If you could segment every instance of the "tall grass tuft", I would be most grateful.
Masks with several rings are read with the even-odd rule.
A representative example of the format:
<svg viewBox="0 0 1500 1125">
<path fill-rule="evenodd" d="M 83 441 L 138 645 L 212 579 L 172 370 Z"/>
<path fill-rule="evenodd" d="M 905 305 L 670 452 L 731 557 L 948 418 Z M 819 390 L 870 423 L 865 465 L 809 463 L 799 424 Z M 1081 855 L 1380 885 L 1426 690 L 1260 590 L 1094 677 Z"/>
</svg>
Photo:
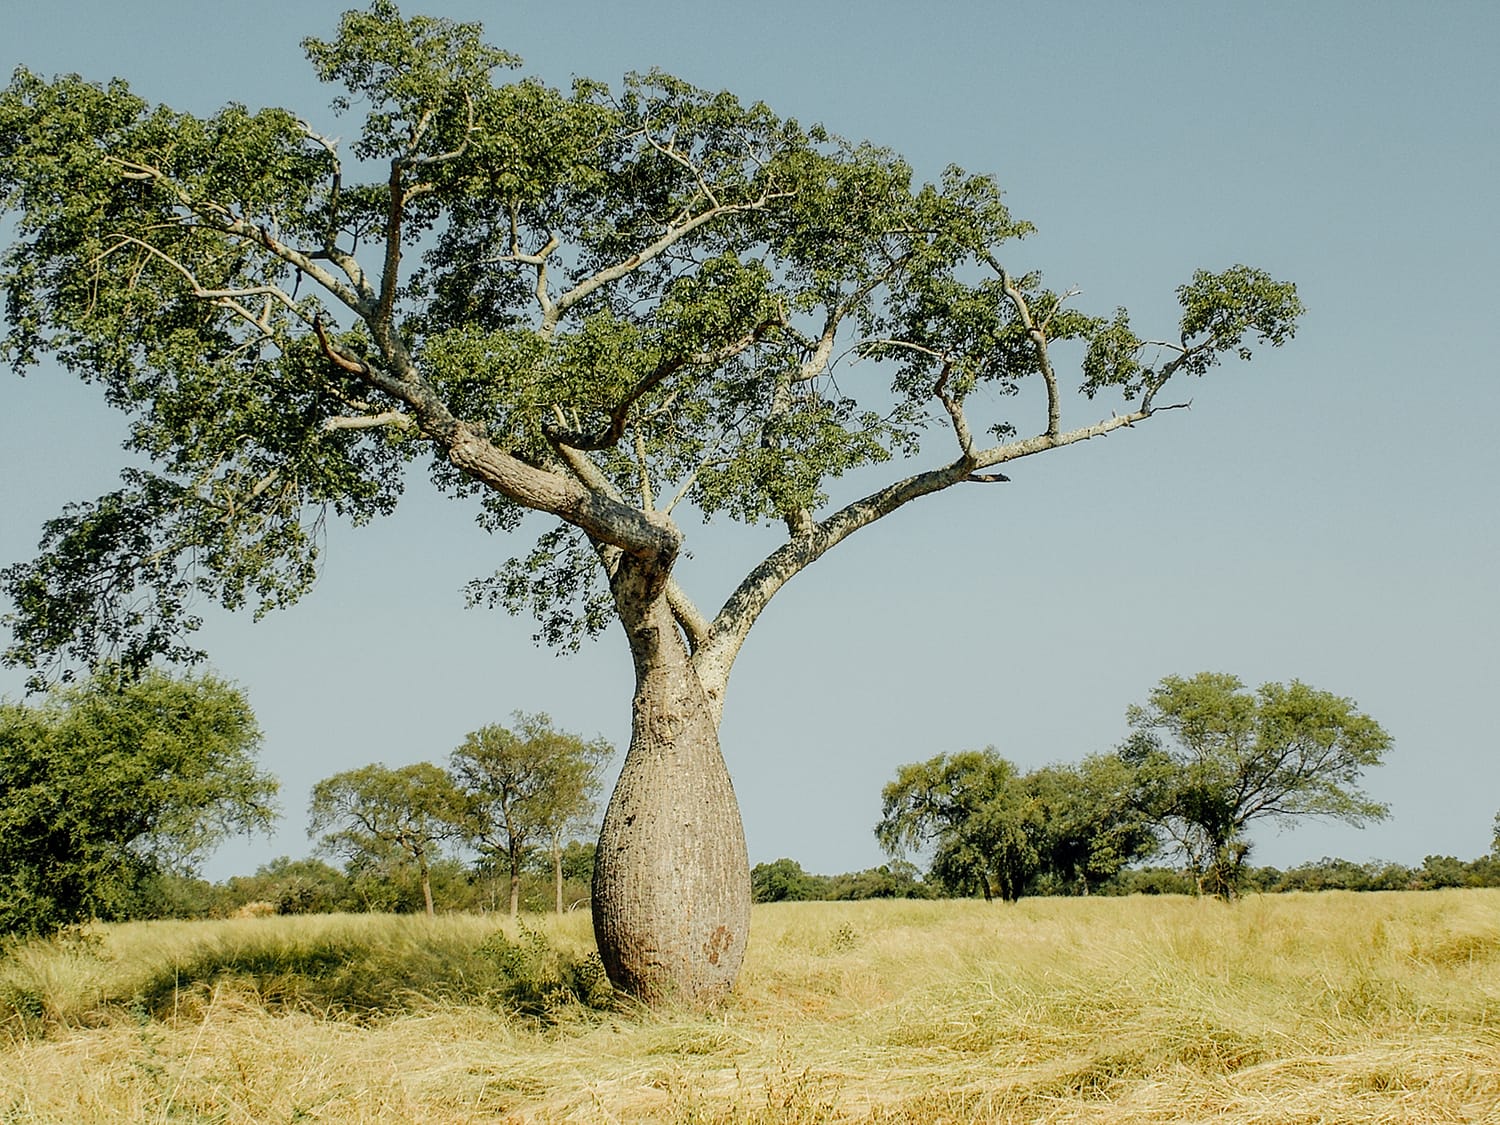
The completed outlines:
<svg viewBox="0 0 1500 1125">
<path fill-rule="evenodd" d="M 430 919 L 415 916 L 326 915 L 295 918 L 253 918 L 214 922 L 158 922 L 101 928 L 80 939 L 18 946 L 0 966 L 0 1028 L 30 1036 L 68 1027 L 95 1026 L 125 1014 L 134 1019 L 195 1020 L 215 998 L 231 993 L 272 1013 L 293 1010 L 362 1022 L 449 1005 L 475 1004 L 537 1017 L 558 1015 L 571 1005 L 609 1006 L 613 1000 L 596 955 L 575 949 L 579 936 L 570 934 L 565 946 L 554 947 L 542 930 L 522 927 L 518 938 L 509 938 L 499 923 L 470 916 Z"/>
</svg>

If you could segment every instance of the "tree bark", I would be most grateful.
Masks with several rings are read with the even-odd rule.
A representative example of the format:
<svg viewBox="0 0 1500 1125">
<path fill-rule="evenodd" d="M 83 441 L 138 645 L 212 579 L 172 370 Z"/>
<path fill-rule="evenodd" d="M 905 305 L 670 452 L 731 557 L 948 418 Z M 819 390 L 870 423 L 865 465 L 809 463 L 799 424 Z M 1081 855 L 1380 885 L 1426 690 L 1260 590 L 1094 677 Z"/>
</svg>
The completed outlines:
<svg viewBox="0 0 1500 1125">
<path fill-rule="evenodd" d="M 509 850 L 509 910 L 512 920 L 519 919 L 520 867 L 521 855 L 518 841 L 513 838 Z"/>
<path fill-rule="evenodd" d="M 435 907 L 431 887 L 430 872 L 425 853 L 419 853 L 418 858 L 421 884 L 424 897 L 425 911 L 428 917 L 435 917 Z"/>
<path fill-rule="evenodd" d="M 551 842 L 551 848 L 554 879 L 555 912 L 559 915 L 564 913 L 562 854 L 559 834 L 554 831 Z"/>
<path fill-rule="evenodd" d="M 626 561 L 615 578 L 616 597 L 634 656 L 636 676 L 631 744 L 604 817 L 594 873 L 593 922 L 601 957 L 612 984 L 649 1004 L 709 1008 L 733 987 L 744 955 L 749 923 L 750 887 L 748 859 L 739 809 L 718 742 L 717 713 L 693 668 L 665 596 L 664 584 Z M 641 589 L 630 589 L 634 579 L 643 579 Z"/>
</svg>

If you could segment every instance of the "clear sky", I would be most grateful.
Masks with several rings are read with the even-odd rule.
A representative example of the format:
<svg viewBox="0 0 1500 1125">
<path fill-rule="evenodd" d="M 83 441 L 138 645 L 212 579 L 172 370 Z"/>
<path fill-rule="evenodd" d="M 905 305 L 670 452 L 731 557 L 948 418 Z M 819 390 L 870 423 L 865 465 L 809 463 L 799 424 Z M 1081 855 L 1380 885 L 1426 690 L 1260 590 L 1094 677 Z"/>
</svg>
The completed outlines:
<svg viewBox="0 0 1500 1125">
<path fill-rule="evenodd" d="M 1124 712 L 1166 674 L 1220 669 L 1252 683 L 1296 678 L 1354 699 L 1395 737 L 1388 764 L 1366 778 L 1393 817 L 1365 830 L 1316 823 L 1257 832 L 1254 862 L 1284 865 L 1328 855 L 1418 863 L 1429 852 L 1471 858 L 1487 850 L 1500 792 L 1495 699 L 1500 690 L 1500 460 L 1494 427 L 1500 416 L 1500 82 L 1494 67 L 1500 4 L 1476 3 L 826 3 L 497 3 L 436 0 L 402 9 L 484 21 L 491 42 L 524 56 L 526 72 L 563 85 L 575 74 L 609 80 L 654 66 L 900 151 L 928 178 L 950 163 L 999 176 L 1013 212 L 1040 229 L 1008 256 L 1101 313 L 1126 304 L 1143 335 L 1173 334 L 1176 288 L 1196 270 L 1245 262 L 1297 283 L 1309 312 L 1295 341 L 1187 387 L 1194 405 L 1105 439 L 1014 465 L 1013 484 L 955 490 L 862 532 L 786 588 L 752 633 L 732 682 L 721 736 L 744 812 L 752 863 L 789 855 L 813 871 L 840 872 L 883 862 L 873 836 L 881 788 L 901 763 L 990 744 L 1025 768 L 1111 749 L 1125 733 Z M 226 845 L 206 869 L 217 879 L 308 848 L 304 814 L 313 781 L 368 762 L 442 761 L 468 731 L 519 710 L 549 712 L 564 729 L 627 743 L 631 677 L 623 637 L 615 629 L 572 658 L 533 647 L 531 621 L 463 607 L 463 582 L 494 571 L 508 549 L 418 480 L 395 517 L 367 529 L 332 528 L 321 583 L 300 605 L 259 623 L 213 611 L 201 636 L 215 670 L 245 688 L 266 732 L 263 761 L 284 783 L 280 835 Z M 332 33 L 341 2 L 274 0 L 235 5 L 184 0 L 0 0 L 0 67 L 127 78 L 144 97 L 203 112 L 229 101 L 284 105 L 342 134 L 301 53 L 300 38 Z M 23 379 L 0 375 L 0 563 L 31 556 L 44 518 L 113 487 L 124 426 L 86 390 L 49 368 Z M 715 605 L 773 540 L 771 531 L 691 527 L 681 580 L 703 605 Z M 1102 408 L 1079 397 L 1067 403 L 1064 425 L 1086 425 Z M 0 669 L 0 692 L 19 696 L 23 674 Z"/>
</svg>

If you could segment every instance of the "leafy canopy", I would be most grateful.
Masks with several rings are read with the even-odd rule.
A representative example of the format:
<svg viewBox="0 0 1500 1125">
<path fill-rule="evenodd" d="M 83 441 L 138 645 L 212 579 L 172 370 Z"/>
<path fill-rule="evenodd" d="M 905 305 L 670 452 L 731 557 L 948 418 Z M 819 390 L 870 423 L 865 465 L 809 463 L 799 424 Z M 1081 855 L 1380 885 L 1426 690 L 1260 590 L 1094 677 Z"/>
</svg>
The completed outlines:
<svg viewBox="0 0 1500 1125">
<path fill-rule="evenodd" d="M 1154 830 L 1134 803 L 1134 774 L 1115 756 L 1091 756 L 1076 766 L 1054 765 L 1023 773 L 992 749 L 940 755 L 927 761 L 903 766 L 883 791 L 883 815 L 875 835 L 890 854 L 898 856 L 909 850 L 932 849 L 931 873 L 938 883 L 957 893 L 981 892 L 988 899 L 996 892 L 1009 902 L 1040 888 L 1083 893 L 1117 875 L 1124 866 L 1157 849 Z"/>
<path fill-rule="evenodd" d="M 557 729 L 548 715 L 515 712 L 510 728 L 492 724 L 470 733 L 451 757 L 452 776 L 467 800 L 466 833 L 482 847 L 508 853 L 517 864 L 527 848 L 539 840 L 554 841 L 593 814 L 599 786 L 598 771 L 613 753 L 613 747 L 604 739 L 587 740 Z"/>
<path fill-rule="evenodd" d="M 106 674 L 50 693 L 36 705 L 0 703 L 0 933 L 47 933 L 84 920 L 125 916 L 149 878 L 162 872 L 187 872 L 220 841 L 237 832 L 268 829 L 273 822 L 277 780 L 255 768 L 260 733 L 245 697 L 231 685 L 211 677 L 178 680 L 154 670 L 132 681 Z"/>
<path fill-rule="evenodd" d="M 394 768 L 375 763 L 339 773 L 314 784 L 309 809 L 309 837 L 322 833 L 317 848 L 324 853 L 344 855 L 353 862 L 427 861 L 439 853 L 443 841 L 454 837 L 463 820 L 464 800 L 445 770 L 427 761 Z"/>
<path fill-rule="evenodd" d="M 1259 819 L 1288 821 L 1305 816 L 1326 817 L 1357 825 L 1386 817 L 1388 809 L 1358 788 L 1364 770 L 1380 764 L 1391 745 L 1390 736 L 1352 701 L 1293 680 L 1290 684 L 1268 683 L 1252 692 L 1233 674 L 1203 672 L 1189 678 L 1168 676 L 1153 690 L 1146 705 L 1131 707 L 1126 714 L 1133 731 L 1120 756 L 1138 770 L 1142 803 L 1167 830 L 1216 894 L 1233 895 L 1249 846 L 1244 836 L 1249 825 Z"/>
<path fill-rule="evenodd" d="M 621 555 L 673 562 L 681 536 L 669 514 L 683 504 L 708 518 L 785 523 L 792 544 L 738 589 L 712 624 L 732 648 L 781 581 L 853 531 L 908 501 L 963 481 L 1004 479 L 984 469 L 1146 419 L 1173 374 L 1202 375 L 1222 356 L 1290 338 L 1301 310 L 1294 288 L 1244 266 L 1198 275 L 1179 292 L 1184 308 L 1177 340 L 1147 344 L 1124 314 L 1089 316 L 1035 274 L 1012 274 L 999 255 L 1031 228 L 1010 216 L 995 180 L 954 167 L 925 184 L 899 156 L 654 71 L 610 87 L 583 79 L 562 90 L 532 78 L 500 79 L 519 60 L 484 43 L 477 25 L 402 14 L 381 0 L 303 45 L 319 77 L 335 87 L 334 110 L 356 117 L 349 155 L 294 111 L 232 104 L 204 117 L 146 103 L 119 80 L 103 85 L 19 70 L 0 95 L 0 207 L 15 216 L 16 239 L 0 259 L 7 323 L 0 353 L 22 373 L 50 355 L 131 417 L 128 447 L 153 467 L 127 470 L 117 491 L 71 508 L 45 526 L 39 557 L 3 572 L 15 608 L 7 660 L 35 668 L 110 655 L 132 670 L 159 654 L 190 659 L 200 600 L 264 611 L 296 600 L 314 580 L 327 515 L 363 522 L 392 511 L 417 460 L 445 493 L 476 498 L 485 527 L 513 531 L 530 510 L 556 520 L 470 598 L 537 612 L 542 640 L 567 647 L 612 619 L 611 595 L 599 580 Z M 1123 393 L 1129 408 L 1089 428 L 1062 430 L 1062 383 L 1049 349 L 1064 340 L 1082 350 L 1082 391 Z M 831 481 L 860 467 L 928 452 L 951 441 L 950 459 L 833 513 L 827 510 Z M 1047 421 L 1023 439 L 1002 405 L 1024 382 L 1045 386 Z M 674 606 L 696 645 L 713 630 L 674 593 Z"/>
</svg>

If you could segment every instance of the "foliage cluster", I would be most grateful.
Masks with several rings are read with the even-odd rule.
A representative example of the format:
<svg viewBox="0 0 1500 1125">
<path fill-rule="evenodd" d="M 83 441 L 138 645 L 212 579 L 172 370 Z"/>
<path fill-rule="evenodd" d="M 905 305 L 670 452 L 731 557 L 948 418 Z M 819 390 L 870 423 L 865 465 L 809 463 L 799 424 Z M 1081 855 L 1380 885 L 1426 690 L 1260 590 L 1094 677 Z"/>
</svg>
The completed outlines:
<svg viewBox="0 0 1500 1125">
<path fill-rule="evenodd" d="M 783 901 L 855 901 L 877 898 L 927 899 L 937 897 L 937 890 L 932 884 L 922 881 L 916 868 L 899 860 L 879 867 L 837 875 L 819 875 L 806 872 L 798 862 L 786 857 L 771 862 L 754 865 L 751 872 L 754 902 L 761 903 Z"/>
<path fill-rule="evenodd" d="M 260 734 L 245 697 L 233 686 L 209 676 L 178 681 L 156 670 L 134 679 L 107 670 L 82 683 L 57 687 L 38 704 L 0 703 L 0 934 L 44 934 L 92 918 L 124 918 L 148 912 L 165 875 L 189 870 L 218 842 L 236 832 L 268 827 L 274 818 L 275 779 L 255 768 Z"/>
<path fill-rule="evenodd" d="M 992 749 L 942 755 L 903 767 L 883 791 L 883 815 L 875 834 L 892 855 L 930 848 L 932 880 L 954 894 L 978 893 L 1014 900 L 1028 893 L 1088 892 L 1116 878 L 1128 865 L 1169 850 L 1185 859 L 1196 892 L 1231 898 L 1247 883 L 1248 828 L 1255 820 L 1326 816 L 1357 824 L 1386 816 L 1386 807 L 1367 798 L 1357 786 L 1363 770 L 1382 762 L 1390 737 L 1351 701 L 1301 684 L 1266 684 L 1253 693 L 1230 674 L 1202 673 L 1190 678 L 1168 676 L 1154 689 L 1146 706 L 1129 708 L 1130 735 L 1115 754 L 1089 756 L 1076 766 L 1051 766 L 1024 774 Z"/>
<path fill-rule="evenodd" d="M 932 847 L 929 878 L 943 893 L 1015 900 L 1029 893 L 1089 893 L 1116 876 L 1125 866 L 1156 851 L 1157 842 L 1149 818 L 1135 800 L 1134 775 L 1119 759 L 1105 755 L 1091 757 L 1074 767 L 1056 765 L 1024 773 L 991 749 L 946 755 L 903 767 L 883 792 L 883 815 L 875 834 L 893 856 Z"/>
<path fill-rule="evenodd" d="M 435 913 L 434 875 L 453 847 L 478 857 L 478 869 L 493 871 L 502 857 L 508 869 L 510 914 L 519 914 L 523 871 L 539 840 L 549 845 L 556 912 L 564 911 L 569 859 L 578 875 L 578 843 L 566 837 L 589 826 L 599 786 L 599 772 L 613 750 L 602 738 L 589 741 L 556 729 L 547 715 L 514 714 L 515 731 L 493 724 L 470 734 L 452 756 L 449 769 L 426 761 L 395 768 L 374 764 L 338 773 L 313 786 L 308 835 L 321 835 L 319 850 L 345 857 L 350 874 L 367 888 L 398 885 L 404 872 L 414 872 L 427 914 Z"/>
</svg>

